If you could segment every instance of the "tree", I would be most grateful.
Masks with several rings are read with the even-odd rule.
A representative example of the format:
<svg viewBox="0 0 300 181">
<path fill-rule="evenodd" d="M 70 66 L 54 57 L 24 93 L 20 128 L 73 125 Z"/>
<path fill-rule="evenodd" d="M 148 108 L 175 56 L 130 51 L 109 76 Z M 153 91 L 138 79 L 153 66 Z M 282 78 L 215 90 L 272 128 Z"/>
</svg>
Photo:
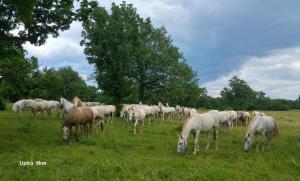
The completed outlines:
<svg viewBox="0 0 300 181">
<path fill-rule="evenodd" d="M 76 96 L 78 96 L 82 98 L 82 100 L 86 100 L 84 101 L 90 100 L 90 96 L 91 92 L 83 79 L 79 76 L 78 72 L 74 71 L 71 67 L 67 66 L 65 67 L 63 67 L 59 68 L 58 73 L 62 79 L 61 96 L 67 99 L 72 99 Z"/>
<path fill-rule="evenodd" d="M 17 100 L 23 97 L 28 94 L 29 89 L 28 88 L 30 78 L 31 80 L 32 73 L 38 68 L 37 59 L 33 57 L 29 59 L 24 58 L 24 54 L 23 49 L 20 45 L 12 43 L 8 44 L 1 44 L 0 47 L 1 51 L 0 52 L 0 92 L 5 99 L 13 101 Z"/>
<path fill-rule="evenodd" d="M 186 63 L 178 48 L 173 45 L 170 37 L 164 27 L 158 28 L 154 28 L 149 18 L 145 19 L 141 18 L 137 13 L 135 8 L 130 4 L 123 3 L 119 5 L 113 3 L 109 14 L 104 8 L 98 6 L 95 2 L 91 3 L 83 2 L 79 14 L 83 22 L 84 29 L 82 33 L 83 39 L 80 44 L 85 46 L 84 51 L 90 64 L 94 65 L 96 69 L 95 76 L 99 87 L 103 92 L 104 96 L 111 97 L 112 103 L 119 105 L 128 102 L 136 102 L 140 101 L 151 104 L 161 101 L 170 102 L 174 105 L 178 101 L 185 103 L 193 94 L 198 98 L 202 90 L 198 87 L 197 80 L 197 74 Z M 191 102 L 188 104 L 196 104 Z"/>
<path fill-rule="evenodd" d="M 256 92 L 252 90 L 248 84 L 243 80 L 239 79 L 237 76 L 233 76 L 233 78 L 229 80 L 229 88 L 225 87 L 221 93 L 222 100 L 224 104 L 236 110 L 250 109 L 254 109 L 253 108 L 256 98 Z"/>
<path fill-rule="evenodd" d="M 16 42 L 20 45 L 28 41 L 32 44 L 39 45 L 44 44 L 50 33 L 54 37 L 58 36 L 60 30 L 67 30 L 74 19 L 73 4 L 73 0 L 50 0 L 46 1 L 36 0 L 0 0 L 0 39 L 1 43 L 5 42 Z M 16 32 L 18 33 L 11 33 Z"/>
</svg>

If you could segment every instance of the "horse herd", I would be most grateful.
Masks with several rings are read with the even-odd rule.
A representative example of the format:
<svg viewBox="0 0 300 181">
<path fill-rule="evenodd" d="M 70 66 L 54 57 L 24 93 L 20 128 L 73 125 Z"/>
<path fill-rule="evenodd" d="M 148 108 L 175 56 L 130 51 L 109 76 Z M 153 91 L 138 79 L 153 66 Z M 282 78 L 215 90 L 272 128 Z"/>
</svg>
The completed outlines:
<svg viewBox="0 0 300 181">
<path fill-rule="evenodd" d="M 160 102 L 156 105 L 146 105 L 141 103 L 137 104 L 124 104 L 120 112 L 120 117 L 125 119 L 129 122 L 133 122 L 133 134 L 142 133 L 144 125 L 144 121 L 148 118 L 148 125 L 157 117 L 159 117 L 163 120 L 170 120 L 175 116 L 179 116 L 183 121 L 182 131 L 178 135 L 177 152 L 183 154 L 188 144 L 188 138 L 191 132 L 194 137 L 194 155 L 199 151 L 199 146 L 198 142 L 200 133 L 207 133 L 207 144 L 206 149 L 208 149 L 210 145 L 210 133 L 213 132 L 215 143 L 215 149 L 218 149 L 219 126 L 224 126 L 226 131 L 230 130 L 235 126 L 249 126 L 244 137 L 244 150 L 248 151 L 255 137 L 257 151 L 259 150 L 258 135 L 261 135 L 261 139 L 262 149 L 264 149 L 263 145 L 264 137 L 266 136 L 269 147 L 271 137 L 278 135 L 278 130 L 276 121 L 272 117 L 268 116 L 261 112 L 255 111 L 252 114 L 252 120 L 249 112 L 243 111 L 225 111 L 211 110 L 205 113 L 198 113 L 196 109 L 177 105 L 176 107 L 170 107 L 167 103 L 164 105 Z M 35 117 L 38 112 L 43 113 L 45 111 L 51 116 L 51 110 L 56 112 L 58 117 L 62 111 L 63 113 L 63 120 L 62 124 L 63 134 L 63 139 L 66 140 L 72 136 L 72 127 L 75 127 L 75 137 L 77 141 L 79 140 L 78 133 L 78 128 L 88 136 L 91 135 L 92 129 L 92 123 L 96 124 L 96 131 L 103 130 L 104 128 L 104 119 L 107 118 L 107 123 L 113 123 L 113 120 L 116 115 L 116 107 L 113 105 L 106 105 L 96 102 L 83 102 L 77 97 L 75 97 L 72 102 L 62 98 L 58 101 L 38 99 L 22 99 L 13 104 L 12 110 L 15 112 L 20 112 L 26 108 L 29 108 Z"/>
</svg>

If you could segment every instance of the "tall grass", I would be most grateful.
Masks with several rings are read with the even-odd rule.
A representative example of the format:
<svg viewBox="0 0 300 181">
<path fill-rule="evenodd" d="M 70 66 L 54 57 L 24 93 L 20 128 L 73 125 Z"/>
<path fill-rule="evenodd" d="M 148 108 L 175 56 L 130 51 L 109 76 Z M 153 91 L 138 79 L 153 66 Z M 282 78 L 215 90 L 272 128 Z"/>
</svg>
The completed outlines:
<svg viewBox="0 0 300 181">
<path fill-rule="evenodd" d="M 61 118 L 52 117 L 38 115 L 37 118 L 33 118 L 30 113 L 26 112 L 15 114 L 9 111 L 0 111 L 0 180 L 289 180 L 300 180 L 300 111 L 270 112 L 265 112 L 275 117 L 279 122 L 280 135 L 271 142 L 271 149 L 267 149 L 263 152 L 256 153 L 254 145 L 249 153 L 243 152 L 243 136 L 245 128 L 241 127 L 235 128 L 228 133 L 221 129 L 219 143 L 219 150 L 215 151 L 213 147 L 214 141 L 211 142 L 212 146 L 210 150 L 204 150 L 206 142 L 206 134 L 200 135 L 200 152 L 198 156 L 193 156 L 193 141 L 190 137 L 186 154 L 182 156 L 176 153 L 177 134 L 181 129 L 182 123 L 178 120 L 166 121 L 156 120 L 149 126 L 145 124 L 144 134 L 138 135 L 132 135 L 132 126 L 121 119 L 116 119 L 113 124 L 107 124 L 104 132 L 96 134 L 95 128 L 90 138 L 82 137 L 78 144 L 74 139 L 67 144 L 62 141 Z M 47 166 L 19 166 L 20 160 L 27 161 L 47 161 Z"/>
</svg>

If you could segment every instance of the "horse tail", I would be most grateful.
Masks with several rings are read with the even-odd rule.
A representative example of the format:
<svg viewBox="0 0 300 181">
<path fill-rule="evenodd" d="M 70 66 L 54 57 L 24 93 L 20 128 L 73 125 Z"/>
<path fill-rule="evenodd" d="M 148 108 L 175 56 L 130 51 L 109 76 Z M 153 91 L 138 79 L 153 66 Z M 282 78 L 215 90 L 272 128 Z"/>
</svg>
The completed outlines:
<svg viewBox="0 0 300 181">
<path fill-rule="evenodd" d="M 277 123 L 274 119 L 275 126 L 274 129 L 272 133 L 272 137 L 275 137 L 279 135 L 279 132 L 278 128 Z"/>
</svg>

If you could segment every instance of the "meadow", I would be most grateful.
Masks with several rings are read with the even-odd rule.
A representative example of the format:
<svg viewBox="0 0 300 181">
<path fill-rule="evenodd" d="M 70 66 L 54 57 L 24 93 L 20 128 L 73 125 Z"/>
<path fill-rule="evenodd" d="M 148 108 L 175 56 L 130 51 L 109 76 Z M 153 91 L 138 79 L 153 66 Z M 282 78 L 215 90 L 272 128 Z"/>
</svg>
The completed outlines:
<svg viewBox="0 0 300 181">
<path fill-rule="evenodd" d="M 80 142 L 75 142 L 74 138 L 68 144 L 62 141 L 61 117 L 57 118 L 54 114 L 50 117 L 46 115 L 33 118 L 29 112 L 24 112 L 20 114 L 12 113 L 8 107 L 8 111 L 0 111 L 0 180 L 285 180 L 289 181 L 300 180 L 300 111 L 296 110 L 281 112 L 264 112 L 278 120 L 280 135 L 272 140 L 271 149 L 256 153 L 254 145 L 248 154 L 243 151 L 243 141 L 244 127 L 236 127 L 228 133 L 221 129 L 219 139 L 219 150 L 214 150 L 214 140 L 209 150 L 204 150 L 206 142 L 206 134 L 200 135 L 200 152 L 197 156 L 193 155 L 193 141 L 190 135 L 188 147 L 184 155 L 178 155 L 176 151 L 177 133 L 181 131 L 182 122 L 175 118 L 170 121 L 155 120 L 151 125 L 145 124 L 144 132 L 140 135 L 132 135 L 132 125 L 127 123 L 122 119 L 116 118 L 112 124 L 106 124 L 104 132 L 96 133 L 94 128 L 91 138 L 82 137 Z M 47 165 L 20 166 L 19 161 L 44 161 Z"/>
</svg>

